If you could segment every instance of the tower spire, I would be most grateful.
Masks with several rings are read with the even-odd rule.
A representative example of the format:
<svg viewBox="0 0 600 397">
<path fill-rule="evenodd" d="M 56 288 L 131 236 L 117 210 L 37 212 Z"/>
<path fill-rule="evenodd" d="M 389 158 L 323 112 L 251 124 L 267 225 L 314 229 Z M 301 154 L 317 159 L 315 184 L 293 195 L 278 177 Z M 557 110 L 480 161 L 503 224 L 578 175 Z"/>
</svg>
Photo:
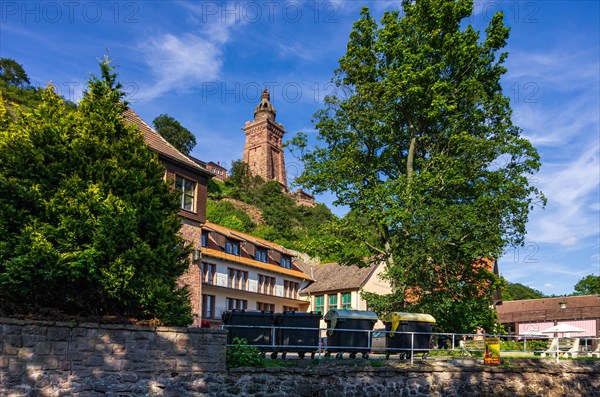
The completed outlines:
<svg viewBox="0 0 600 397">
<path fill-rule="evenodd" d="M 242 128 L 246 135 L 246 142 L 244 148 L 243 162 L 247 163 L 252 174 L 260 176 L 267 181 L 274 180 L 280 183 L 283 189 L 287 192 L 288 190 L 283 146 L 282 141 L 285 131 L 283 125 L 275 121 L 276 111 L 270 101 L 269 89 L 265 88 L 261 96 L 261 100 L 254 112 L 254 120 L 246 122 L 245 126 Z"/>
<path fill-rule="evenodd" d="M 265 87 L 262 93 L 261 97 L 261 101 L 255 109 L 254 114 L 254 120 L 256 121 L 264 119 L 270 119 L 275 121 L 276 113 L 276 109 L 272 105 L 270 101 L 270 95 L 267 88 Z"/>
</svg>

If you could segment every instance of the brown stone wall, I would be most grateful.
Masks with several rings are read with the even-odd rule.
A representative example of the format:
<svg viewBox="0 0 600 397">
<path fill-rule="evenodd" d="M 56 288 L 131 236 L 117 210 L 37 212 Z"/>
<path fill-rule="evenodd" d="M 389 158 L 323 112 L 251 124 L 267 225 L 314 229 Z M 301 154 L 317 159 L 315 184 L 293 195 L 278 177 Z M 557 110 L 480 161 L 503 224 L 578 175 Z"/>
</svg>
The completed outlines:
<svg viewBox="0 0 600 397">
<path fill-rule="evenodd" d="M 371 396 L 523 396 L 572 397 L 598 396 L 600 388 L 600 361 L 563 361 L 556 365 L 553 360 L 510 359 L 503 367 L 485 367 L 470 359 L 416 361 L 414 366 L 390 360 L 391 366 L 383 365 L 381 360 L 322 360 L 320 365 L 308 359 L 302 362 L 306 365 L 292 368 L 251 368 L 225 369 L 225 332 L 220 330 L 134 327 L 125 325 L 103 326 L 92 324 L 74 326 L 62 323 L 18 321 L 0 318 L 0 396 L 24 397 L 29 396 L 57 397 L 62 396 L 90 397 L 143 396 L 217 396 L 221 397 L 246 396 L 366 397 Z"/>
<path fill-rule="evenodd" d="M 192 313 L 195 319 L 191 326 L 200 326 L 202 314 L 202 298 L 201 265 L 200 261 L 194 262 L 192 253 L 192 258 L 190 258 L 190 265 L 187 271 L 179 278 L 178 283 L 187 286 L 190 294 L 190 301 L 192 308 Z M 192 221 L 182 218 L 182 227 L 180 231 L 182 237 L 192 244 L 194 248 L 200 250 L 201 248 L 201 235 L 202 231 L 199 225 Z"/>
<path fill-rule="evenodd" d="M 552 360 L 508 359 L 499 367 L 481 366 L 478 360 L 468 359 L 415 361 L 413 366 L 392 360 L 385 366 L 381 360 L 323 360 L 319 363 L 307 359 L 294 368 L 240 368 L 227 371 L 225 367 L 226 331 L 200 328 L 139 327 L 127 325 L 76 324 L 6 319 L 0 318 L 0 396 L 22 397 L 29 396 L 55 397 L 62 396 L 90 397 L 143 396 L 218 396 L 222 397 L 245 396 L 313 396 L 317 397 L 368 396 L 535 396 L 598 396 L 600 389 L 600 361 L 561 361 L 558 365 Z"/>
<path fill-rule="evenodd" d="M 0 396 L 55 396 L 146 395 L 154 389 L 160 390 L 162 385 L 174 379 L 193 379 L 204 376 L 208 373 L 225 371 L 225 331 L 195 328 L 155 327 L 141 327 L 126 325 L 71 324 L 66 323 L 16 320 L 0 318 Z"/>
<path fill-rule="evenodd" d="M 557 364 L 553 360 L 505 359 L 502 367 L 481 366 L 476 359 L 434 360 L 416 361 L 413 366 L 392 359 L 387 366 L 381 360 L 323 360 L 319 363 L 306 359 L 294 368 L 240 368 L 227 371 L 225 365 L 226 331 L 210 329 L 163 327 L 140 327 L 128 325 L 71 324 L 62 322 L 19 320 L 0 318 L 0 396 L 22 397 L 29 396 L 53 397 L 64 396 L 88 397 L 145 396 L 218 396 L 223 397 L 244 396 L 313 396 L 317 397 L 368 396 L 516 396 L 579 397 L 600 395 L 600 361 L 562 361 Z"/>
<path fill-rule="evenodd" d="M 296 192 L 291 193 L 291 196 L 295 199 L 296 203 L 296 204 L 311 207 L 315 207 L 316 205 L 315 199 L 313 195 L 309 194 L 301 189 L 300 187 Z"/>
<path fill-rule="evenodd" d="M 495 368 L 476 366 L 463 367 L 452 364 L 433 362 L 414 366 L 372 368 L 353 365 L 303 369 L 285 368 L 250 369 L 233 369 L 228 375 L 215 377 L 218 382 L 210 382 L 206 384 L 208 395 L 230 397 L 242 395 L 251 396 L 259 396 L 276 395 L 280 396 L 333 397 L 354 396 L 358 397 L 381 396 L 397 397 L 402 396 L 426 397 L 433 396 L 473 397 L 484 396 L 512 396 L 579 397 L 600 395 L 600 364 L 587 362 L 580 365 L 572 365 L 565 363 L 547 366 L 539 364 L 531 367 Z"/>
</svg>

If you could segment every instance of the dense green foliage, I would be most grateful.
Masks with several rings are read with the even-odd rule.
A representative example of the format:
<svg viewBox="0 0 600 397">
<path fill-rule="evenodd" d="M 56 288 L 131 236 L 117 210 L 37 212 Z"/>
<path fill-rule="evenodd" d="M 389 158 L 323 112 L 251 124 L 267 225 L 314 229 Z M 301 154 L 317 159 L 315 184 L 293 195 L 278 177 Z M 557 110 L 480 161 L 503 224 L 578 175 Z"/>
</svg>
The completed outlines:
<svg viewBox="0 0 600 397">
<path fill-rule="evenodd" d="M 16 106 L 16 117 L 8 117 L 4 105 L 0 100 L 0 302 L 4 308 L 14 305 L 33 310 L 50 308 L 64 313 L 80 315 L 111 315 L 132 316 L 142 319 L 158 319 L 168 324 L 184 325 L 191 322 L 191 311 L 186 289 L 177 289 L 176 280 L 187 268 L 189 252 L 178 233 L 180 226 L 177 198 L 163 178 L 164 170 L 156 156 L 145 144 L 137 128 L 123 124 L 122 115 L 125 108 L 121 87 L 107 60 L 100 63 L 102 78 L 91 77 L 82 101 L 75 109 L 68 107 L 51 86 L 40 91 L 41 102 L 27 111 Z"/>
<path fill-rule="evenodd" d="M 247 233 L 251 232 L 256 227 L 249 215 L 242 210 L 237 208 L 231 203 L 227 201 L 216 201 L 208 199 L 207 204 L 207 219 L 219 225 Z"/>
<path fill-rule="evenodd" d="M 331 238 L 332 231 L 323 229 L 322 226 L 335 218 L 326 206 L 318 203 L 314 208 L 297 205 L 291 196 L 283 192 L 281 185 L 275 181 L 265 181 L 260 177 L 251 175 L 247 165 L 240 161 L 233 161 L 228 178 L 225 183 L 215 180 L 209 181 L 209 198 L 207 208 L 207 219 L 212 222 L 279 243 L 288 248 L 299 250 L 313 256 L 319 256 L 324 260 L 335 260 L 336 254 L 324 255 L 319 243 L 322 239 Z M 222 198 L 231 198 L 253 206 L 259 212 L 262 222 L 255 224 L 247 214 Z"/>
<path fill-rule="evenodd" d="M 3 100 L 10 104 L 16 103 L 22 106 L 31 107 L 40 102 L 41 98 L 37 89 L 30 86 L 30 81 L 28 75 L 20 64 L 14 60 L 9 58 L 0 58 L 0 89 L 2 93 Z"/>
<path fill-rule="evenodd" d="M 500 79 L 506 70 L 503 64 L 507 54 L 502 52 L 509 34 L 501 13 L 494 14 L 483 36 L 465 21 L 473 12 L 473 2 L 468 0 L 421 0 L 402 2 L 403 12 L 386 12 L 378 25 L 365 6 L 351 33 L 346 54 L 340 60 L 333 81 L 337 88 L 334 94 L 325 98 L 325 108 L 315 114 L 318 145 L 309 149 L 306 135 L 300 134 L 292 142 L 304 165 L 304 172 L 296 181 L 316 193 L 328 191 L 337 196 L 336 204 L 347 205 L 372 227 L 366 229 L 347 223 L 340 226 L 353 230 L 345 233 L 355 244 L 368 246 L 367 261 L 380 260 L 386 262 L 385 273 L 394 291 L 388 296 L 366 295 L 370 304 L 381 312 L 403 310 L 428 312 L 436 317 L 440 329 L 457 332 L 473 332 L 477 327 L 494 328 L 494 316 L 490 309 L 491 293 L 500 282 L 483 259 L 499 257 L 507 246 L 522 244 L 529 212 L 536 202 L 544 203 L 544 197 L 528 180 L 540 167 L 539 155 L 530 142 L 520 136 L 521 130 L 512 124 L 509 98 L 503 95 Z M 347 263 L 365 259 L 357 257 Z"/>
<path fill-rule="evenodd" d="M 543 351 L 548 349 L 549 345 L 549 340 L 527 340 L 526 344 L 522 341 L 503 340 L 501 342 L 501 351 L 524 351 L 525 347 L 529 351 Z"/>
<path fill-rule="evenodd" d="M 505 301 L 519 300 L 530 299 L 539 299 L 545 297 L 544 293 L 535 289 L 529 287 L 519 283 L 514 283 L 508 282 L 502 290 L 502 300 Z"/>
<path fill-rule="evenodd" d="M 370 247 L 376 244 L 376 237 L 377 233 L 375 225 L 369 223 L 367 218 L 366 218 L 356 211 L 350 211 L 342 218 L 333 218 L 322 224 L 316 226 L 316 233 L 313 234 L 303 242 L 303 246 L 306 252 L 310 252 L 313 256 L 324 258 L 328 261 L 350 265 L 365 266 L 365 259 L 371 254 Z"/>
<path fill-rule="evenodd" d="M 578 283 L 574 287 L 574 291 L 575 291 L 574 295 L 587 295 L 600 294 L 600 276 L 596 276 L 592 274 L 585 277 L 578 281 Z"/>
<path fill-rule="evenodd" d="M 20 64 L 13 59 L 7 58 L 0 58 L 0 83 L 7 86 L 20 87 L 25 87 L 30 85 L 30 81 L 28 76 L 21 64 Z"/>
<path fill-rule="evenodd" d="M 166 114 L 161 114 L 153 120 L 153 124 L 156 131 L 177 149 L 185 154 L 189 154 L 196 144 L 196 138 L 189 130 L 184 127 L 174 118 Z"/>
<path fill-rule="evenodd" d="M 12 59 L 8 58 L 0 58 L 0 90 L 8 112 L 10 116 L 15 116 L 14 105 L 18 105 L 25 109 L 32 108 L 38 105 L 42 100 L 39 89 L 30 85 L 30 79 L 23 67 L 19 63 Z M 67 107 L 72 109 L 76 107 L 75 103 L 68 101 L 64 101 Z"/>
</svg>

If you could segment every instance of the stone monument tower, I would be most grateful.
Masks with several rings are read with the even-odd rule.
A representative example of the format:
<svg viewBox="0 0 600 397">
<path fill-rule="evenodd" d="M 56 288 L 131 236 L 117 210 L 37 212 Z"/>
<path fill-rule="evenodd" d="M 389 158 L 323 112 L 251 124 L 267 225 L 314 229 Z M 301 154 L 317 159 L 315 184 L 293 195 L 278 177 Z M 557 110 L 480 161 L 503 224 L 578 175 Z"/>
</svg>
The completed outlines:
<svg viewBox="0 0 600 397">
<path fill-rule="evenodd" d="M 243 157 L 243 161 L 247 163 L 252 174 L 260 176 L 267 181 L 274 180 L 280 183 L 286 192 L 288 191 L 282 139 L 285 133 L 283 125 L 275 121 L 276 115 L 276 111 L 270 102 L 270 94 L 265 87 L 261 97 L 261 101 L 256 108 L 254 112 L 254 121 L 248 121 L 242 129 L 246 135 L 246 139 Z"/>
</svg>

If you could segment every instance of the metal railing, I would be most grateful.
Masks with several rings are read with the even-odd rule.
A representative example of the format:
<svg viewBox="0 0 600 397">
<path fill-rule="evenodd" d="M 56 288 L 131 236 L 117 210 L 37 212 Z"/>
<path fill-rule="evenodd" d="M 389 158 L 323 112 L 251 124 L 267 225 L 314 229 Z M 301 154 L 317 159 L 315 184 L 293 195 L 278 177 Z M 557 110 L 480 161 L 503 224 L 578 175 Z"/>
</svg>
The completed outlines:
<svg viewBox="0 0 600 397">
<path fill-rule="evenodd" d="M 380 330 L 368 330 L 341 328 L 321 328 L 243 325 L 223 325 L 223 329 L 264 329 L 260 339 L 268 342 L 258 343 L 248 340 L 248 344 L 257 347 L 264 353 L 268 352 L 279 353 L 304 351 L 320 357 L 329 357 L 331 352 L 337 353 L 335 358 L 342 358 L 344 353 L 349 353 L 351 358 L 355 357 L 357 352 L 363 352 L 363 358 L 368 358 L 369 354 L 383 354 L 388 358 L 393 354 L 399 354 L 401 359 L 410 358 L 410 363 L 414 363 L 415 354 L 423 353 L 422 359 L 426 358 L 430 352 L 451 352 L 465 356 L 479 355 L 485 351 L 485 338 L 498 338 L 503 342 L 515 342 L 511 345 L 507 344 L 501 350 L 505 354 L 547 355 L 557 358 L 570 352 L 573 357 L 595 357 L 600 358 L 600 338 L 586 337 L 537 338 L 526 335 L 468 334 L 392 331 Z M 298 343 L 290 344 L 283 343 L 282 338 L 278 331 L 289 332 L 286 337 L 294 336 L 293 331 L 312 331 L 316 333 L 319 343 L 315 345 Z M 343 333 L 360 334 L 367 334 L 359 345 L 342 345 L 338 343 L 331 345 L 328 340 L 336 333 L 342 333 L 339 339 L 344 340 Z M 566 351 L 560 341 L 578 339 L 576 351 Z M 388 347 L 389 341 L 394 338 L 404 337 L 404 342 L 398 347 Z M 539 342 L 531 343 L 540 340 L 547 341 L 547 346 L 543 348 L 527 348 L 527 342 L 532 346 L 540 346 Z M 416 338 L 422 335 L 427 335 L 428 344 L 423 348 L 421 339 L 418 344 Z M 375 340 L 380 343 L 373 345 L 374 338 L 383 338 L 385 343 L 382 344 L 380 339 Z M 277 354 L 272 354 L 272 358 L 276 358 Z M 388 336 L 393 333 L 394 337 Z"/>
</svg>

